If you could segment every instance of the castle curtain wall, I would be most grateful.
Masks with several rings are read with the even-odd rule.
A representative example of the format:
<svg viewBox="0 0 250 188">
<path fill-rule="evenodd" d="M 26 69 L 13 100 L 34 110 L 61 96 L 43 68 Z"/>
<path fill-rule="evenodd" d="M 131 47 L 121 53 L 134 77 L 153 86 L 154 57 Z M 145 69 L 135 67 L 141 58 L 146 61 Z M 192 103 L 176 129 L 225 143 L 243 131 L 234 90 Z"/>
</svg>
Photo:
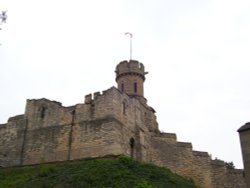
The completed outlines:
<svg viewBox="0 0 250 188">
<path fill-rule="evenodd" d="M 113 87 L 101 93 L 97 92 L 86 96 L 84 103 L 68 107 L 63 107 L 61 103 L 45 99 L 33 100 L 27 100 L 25 114 L 10 118 L 7 124 L 0 125 L 0 166 L 10 166 L 36 164 L 40 163 L 80 159 L 85 158 L 124 155 L 130 156 L 138 160 L 142 160 L 152 162 L 157 165 L 164 166 L 181 175 L 189 177 L 194 179 L 196 183 L 206 188 L 224 187 L 233 188 L 246 188 L 243 176 L 242 170 L 228 169 L 223 161 L 216 160 L 212 160 L 206 152 L 193 151 L 191 143 L 178 142 L 175 134 L 159 132 L 154 110 L 145 103 L 124 93 Z"/>
<path fill-rule="evenodd" d="M 9 119 L 7 124 L 1 124 L 0 127 L 0 166 L 4 167 L 9 166 L 13 166 L 18 165 L 22 162 L 24 138 L 26 133 L 27 119 L 22 115 L 21 115 Z"/>
</svg>

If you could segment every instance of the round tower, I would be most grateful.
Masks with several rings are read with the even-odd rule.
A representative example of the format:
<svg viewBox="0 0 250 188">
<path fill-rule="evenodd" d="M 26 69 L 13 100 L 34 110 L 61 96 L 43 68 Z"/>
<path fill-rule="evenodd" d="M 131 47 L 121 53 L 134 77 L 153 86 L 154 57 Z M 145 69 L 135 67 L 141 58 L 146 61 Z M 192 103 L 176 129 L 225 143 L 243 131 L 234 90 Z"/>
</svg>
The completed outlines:
<svg viewBox="0 0 250 188">
<path fill-rule="evenodd" d="M 246 183 L 248 188 L 250 188 L 250 122 L 247 123 L 238 129 L 239 134 L 240 138 L 241 148 L 243 161 L 244 167 L 244 171 Z"/>
<path fill-rule="evenodd" d="M 143 84 L 145 80 L 145 76 L 147 73 L 144 69 L 144 65 L 135 60 L 130 60 L 129 62 L 127 61 L 123 61 L 119 63 L 116 67 L 116 81 L 118 86 L 117 86 L 119 90 L 126 93 L 130 96 L 135 97 L 144 98 L 144 93 Z"/>
</svg>

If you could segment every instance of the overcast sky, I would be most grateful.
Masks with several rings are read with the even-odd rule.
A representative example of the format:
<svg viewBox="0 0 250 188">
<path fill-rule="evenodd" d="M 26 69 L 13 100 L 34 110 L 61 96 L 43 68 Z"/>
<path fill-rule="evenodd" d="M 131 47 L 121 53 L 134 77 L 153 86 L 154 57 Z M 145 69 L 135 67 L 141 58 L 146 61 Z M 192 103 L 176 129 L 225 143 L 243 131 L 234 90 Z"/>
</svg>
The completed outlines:
<svg viewBox="0 0 250 188">
<path fill-rule="evenodd" d="M 242 168 L 241 151 L 237 129 L 250 120 L 250 89 L 249 85 L 250 75 L 250 0 L 104 0 L 0 0 L 0 10 L 7 10 L 8 18 L 6 23 L 1 25 L 0 38 L 0 123 L 6 123 L 9 117 L 24 113 L 26 99 L 46 98 L 61 102 L 65 106 L 83 103 L 86 94 L 104 90 L 116 85 L 115 80 L 115 66 L 121 61 L 129 59 L 129 37 L 123 34 L 128 31 L 133 33 L 133 59 L 138 60 L 143 63 L 149 73 L 145 82 L 145 96 L 148 100 L 148 104 L 155 109 L 160 129 L 165 132 L 176 133 L 179 141 L 192 142 L 194 150 L 207 151 L 214 158 L 222 159 L 229 162 L 233 161 L 238 168 Z"/>
</svg>

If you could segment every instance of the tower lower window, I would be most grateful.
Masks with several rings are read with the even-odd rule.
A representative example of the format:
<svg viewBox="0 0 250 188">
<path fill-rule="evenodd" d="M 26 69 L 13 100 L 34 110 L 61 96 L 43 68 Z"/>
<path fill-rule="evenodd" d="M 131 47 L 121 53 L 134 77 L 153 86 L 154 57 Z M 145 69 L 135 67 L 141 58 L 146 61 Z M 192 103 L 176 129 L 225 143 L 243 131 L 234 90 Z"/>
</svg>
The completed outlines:
<svg viewBox="0 0 250 188">
<path fill-rule="evenodd" d="M 134 86 L 134 93 L 137 93 L 137 83 L 135 81 Z"/>
<path fill-rule="evenodd" d="M 122 105 L 123 109 L 123 114 L 126 115 L 126 102 L 124 101 Z"/>
<path fill-rule="evenodd" d="M 122 82 L 121 87 L 121 91 L 124 92 L 124 84 Z"/>
</svg>

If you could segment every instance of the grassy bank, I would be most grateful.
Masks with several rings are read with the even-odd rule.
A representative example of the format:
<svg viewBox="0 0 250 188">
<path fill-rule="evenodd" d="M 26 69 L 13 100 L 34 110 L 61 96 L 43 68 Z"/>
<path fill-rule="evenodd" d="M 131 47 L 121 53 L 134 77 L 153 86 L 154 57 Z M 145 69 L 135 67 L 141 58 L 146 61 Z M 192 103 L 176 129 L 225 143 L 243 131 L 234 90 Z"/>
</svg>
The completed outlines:
<svg viewBox="0 0 250 188">
<path fill-rule="evenodd" d="M 171 172 L 170 170 L 146 163 L 136 161 L 124 156 L 116 158 L 110 158 L 86 160 L 39 165 L 35 166 L 4 168 L 0 169 L 0 188 L 73 188 L 150 188 L 194 188 L 196 187 L 193 182 Z"/>
</svg>

